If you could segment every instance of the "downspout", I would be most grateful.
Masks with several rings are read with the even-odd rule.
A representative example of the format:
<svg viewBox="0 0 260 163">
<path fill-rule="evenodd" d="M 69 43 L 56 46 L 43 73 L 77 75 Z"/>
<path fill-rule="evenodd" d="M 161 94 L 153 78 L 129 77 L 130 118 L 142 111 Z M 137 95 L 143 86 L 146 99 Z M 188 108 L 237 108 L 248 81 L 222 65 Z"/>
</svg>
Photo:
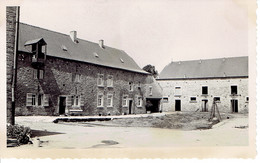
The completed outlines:
<svg viewBox="0 0 260 163">
<path fill-rule="evenodd" d="M 18 44 L 19 28 L 19 16 L 20 8 L 18 5 L 16 8 L 16 13 L 15 30 L 16 30 L 15 33 L 14 51 L 14 56 L 13 60 L 14 59 L 13 71 L 12 88 L 12 102 L 11 119 L 11 124 L 14 125 L 15 123 L 15 91 L 16 87 L 17 71 L 17 62 L 18 48 Z"/>
</svg>

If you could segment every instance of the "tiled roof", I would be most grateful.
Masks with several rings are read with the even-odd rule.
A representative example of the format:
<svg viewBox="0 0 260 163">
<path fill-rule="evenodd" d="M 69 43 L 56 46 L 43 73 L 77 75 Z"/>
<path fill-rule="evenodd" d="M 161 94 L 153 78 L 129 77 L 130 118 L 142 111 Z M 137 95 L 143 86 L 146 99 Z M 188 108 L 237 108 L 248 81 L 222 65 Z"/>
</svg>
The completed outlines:
<svg viewBox="0 0 260 163">
<path fill-rule="evenodd" d="M 100 47 L 98 43 L 95 43 L 80 39 L 77 39 L 79 43 L 74 43 L 71 39 L 69 35 L 64 34 L 37 27 L 22 23 L 20 23 L 19 30 L 19 50 L 22 51 L 29 52 L 27 48 L 24 46 L 27 41 L 28 44 L 28 41 L 43 38 L 47 45 L 47 56 L 57 57 L 67 59 L 78 61 L 115 68 L 131 71 L 135 72 L 149 74 L 141 69 L 131 57 L 122 50 L 117 49 L 106 46 L 103 48 Z M 65 46 L 65 51 L 64 49 Z"/>
<path fill-rule="evenodd" d="M 184 61 L 176 62 L 172 62 L 165 67 L 159 75 L 159 79 L 169 79 L 200 78 L 213 78 L 234 77 L 248 77 L 248 59 L 247 55 L 242 57 L 222 58 L 215 59 L 199 60 Z"/>
</svg>

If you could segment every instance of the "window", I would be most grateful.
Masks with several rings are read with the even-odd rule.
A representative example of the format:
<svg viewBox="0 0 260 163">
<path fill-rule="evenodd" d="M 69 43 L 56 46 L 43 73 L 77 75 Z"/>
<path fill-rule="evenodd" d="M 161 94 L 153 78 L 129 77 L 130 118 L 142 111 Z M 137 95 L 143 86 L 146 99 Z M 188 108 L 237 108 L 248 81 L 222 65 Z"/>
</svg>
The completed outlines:
<svg viewBox="0 0 260 163">
<path fill-rule="evenodd" d="M 31 93 L 27 93 L 26 100 L 26 106 L 49 106 L 49 95 L 47 94 L 41 94 Z"/>
<path fill-rule="evenodd" d="M 71 98 L 71 106 L 75 107 L 79 107 L 80 105 L 80 96 L 78 95 L 72 95 Z"/>
<path fill-rule="evenodd" d="M 107 83 L 107 87 L 113 87 L 113 76 L 112 75 L 108 75 Z"/>
<path fill-rule="evenodd" d="M 137 107 L 142 107 L 142 97 L 140 96 L 138 96 L 137 101 Z"/>
<path fill-rule="evenodd" d="M 202 86 L 202 95 L 207 95 L 208 93 L 208 86 Z"/>
<path fill-rule="evenodd" d="M 35 106 L 36 104 L 36 95 L 34 93 L 32 96 L 32 106 Z"/>
<path fill-rule="evenodd" d="M 196 102 L 196 97 L 190 97 L 190 102 Z"/>
<path fill-rule="evenodd" d="M 220 102 L 220 97 L 214 97 L 214 101 L 216 102 Z"/>
<path fill-rule="evenodd" d="M 82 81 L 79 79 L 81 79 L 81 75 L 80 74 L 76 74 L 75 76 L 75 80 L 73 81 L 78 82 Z"/>
<path fill-rule="evenodd" d="M 168 101 L 168 97 L 163 97 L 163 102 L 167 103 Z"/>
<path fill-rule="evenodd" d="M 103 107 L 103 94 L 98 94 L 97 105 L 97 107 Z"/>
<path fill-rule="evenodd" d="M 113 96 L 114 95 L 110 94 L 108 95 L 107 96 L 107 106 L 109 107 L 113 107 Z"/>
<path fill-rule="evenodd" d="M 175 96 L 181 96 L 181 87 L 177 86 L 175 88 Z"/>
<path fill-rule="evenodd" d="M 236 95 L 237 93 L 237 86 L 233 85 L 232 87 L 231 85 L 231 93 L 232 95 Z"/>
<path fill-rule="evenodd" d="M 123 107 L 127 107 L 128 105 L 128 99 L 127 101 L 128 96 L 126 95 L 124 95 L 122 101 L 122 105 Z"/>
<path fill-rule="evenodd" d="M 133 91 L 133 82 L 129 82 L 129 91 Z"/>
<path fill-rule="evenodd" d="M 149 94 L 151 97 L 152 93 L 152 86 L 149 86 Z"/>
<path fill-rule="evenodd" d="M 247 95 L 246 100 L 246 102 L 249 102 L 249 97 Z"/>
<path fill-rule="evenodd" d="M 98 86 L 104 86 L 104 75 L 102 74 L 98 74 L 98 78 L 97 83 Z"/>
<path fill-rule="evenodd" d="M 141 88 L 141 82 L 138 82 L 138 86 L 136 87 Z"/>
<path fill-rule="evenodd" d="M 33 69 L 33 78 L 36 79 L 43 79 L 44 75 L 44 71 L 42 70 L 37 69 Z"/>
<path fill-rule="evenodd" d="M 40 94 L 38 96 L 38 106 L 42 106 L 42 102 L 43 96 L 44 95 Z"/>
</svg>

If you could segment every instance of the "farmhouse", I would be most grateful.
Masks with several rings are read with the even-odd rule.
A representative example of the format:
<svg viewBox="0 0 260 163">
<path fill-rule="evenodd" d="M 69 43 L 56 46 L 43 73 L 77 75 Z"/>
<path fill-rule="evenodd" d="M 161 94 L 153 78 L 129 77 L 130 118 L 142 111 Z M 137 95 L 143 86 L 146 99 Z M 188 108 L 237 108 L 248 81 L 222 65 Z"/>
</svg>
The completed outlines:
<svg viewBox="0 0 260 163">
<path fill-rule="evenodd" d="M 99 42 L 95 43 L 78 38 L 76 31 L 71 31 L 68 35 L 37 27 L 23 23 L 19 23 L 18 38 L 18 51 L 16 59 L 17 63 L 17 79 L 15 93 L 15 115 L 73 115 L 77 114 L 82 115 L 109 115 L 138 114 L 150 112 L 159 112 L 161 108 L 161 104 L 162 90 L 152 75 L 151 75 L 140 68 L 131 57 L 122 50 L 116 49 L 105 45 L 104 40 L 99 40 Z M 8 23 L 7 29 L 14 29 L 12 23 Z M 148 101 L 154 105 L 146 107 Z M 7 53 L 7 57 L 12 54 Z"/>
<path fill-rule="evenodd" d="M 214 101 L 216 102 L 220 112 L 248 112 L 248 105 L 249 101 L 248 92 L 248 57 L 234 57 L 232 58 L 224 58 L 201 60 L 182 61 L 176 62 L 172 62 L 165 67 L 160 74 L 157 80 L 163 89 L 163 105 L 164 111 L 202 111 L 206 112 L 210 110 Z"/>
</svg>

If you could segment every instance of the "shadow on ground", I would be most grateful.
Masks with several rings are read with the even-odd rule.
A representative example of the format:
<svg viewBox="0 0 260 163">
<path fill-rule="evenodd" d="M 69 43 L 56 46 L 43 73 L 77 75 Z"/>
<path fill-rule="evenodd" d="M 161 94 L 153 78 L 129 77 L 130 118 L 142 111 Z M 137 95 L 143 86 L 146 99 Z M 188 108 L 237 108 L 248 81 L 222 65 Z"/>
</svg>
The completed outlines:
<svg viewBox="0 0 260 163">
<path fill-rule="evenodd" d="M 96 148 L 105 147 L 113 145 L 120 144 L 118 142 L 111 140 L 104 140 L 100 142 L 104 144 L 100 144 L 94 145 L 90 148 Z"/>
<path fill-rule="evenodd" d="M 31 138 L 38 137 L 47 136 L 54 135 L 63 134 L 65 133 L 55 132 L 50 132 L 46 130 L 31 130 L 32 134 L 31 133 Z"/>
</svg>

